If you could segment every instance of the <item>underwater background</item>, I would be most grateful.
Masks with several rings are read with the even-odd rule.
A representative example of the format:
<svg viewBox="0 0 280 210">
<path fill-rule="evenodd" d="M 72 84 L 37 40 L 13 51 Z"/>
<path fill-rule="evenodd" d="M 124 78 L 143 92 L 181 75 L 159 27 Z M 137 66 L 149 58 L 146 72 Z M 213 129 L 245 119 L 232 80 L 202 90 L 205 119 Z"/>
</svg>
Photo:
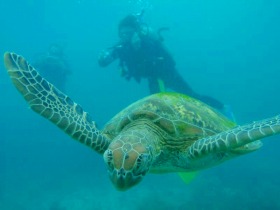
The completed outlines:
<svg viewBox="0 0 280 210">
<path fill-rule="evenodd" d="M 176 60 L 178 70 L 196 92 L 212 96 L 231 106 L 238 123 L 242 124 L 279 114 L 280 110 L 279 88 L 280 68 L 280 2 L 276 0 L 148 0 L 15 0 L 6 1 L 0 0 L 1 13 L 0 46 L 1 56 L 6 51 L 12 51 L 22 55 L 32 63 L 37 53 L 45 52 L 51 43 L 62 43 L 65 47 L 65 52 L 72 71 L 66 85 L 66 92 L 87 111 L 91 114 L 100 128 L 113 116 L 128 105 L 141 98 L 148 95 L 148 85 L 144 80 L 139 84 L 132 80 L 128 82 L 119 75 L 118 61 L 103 70 L 98 66 L 97 59 L 100 51 L 112 45 L 118 40 L 117 31 L 118 21 L 128 14 L 141 12 L 145 8 L 144 20 L 153 28 L 168 27 L 170 31 L 164 32 L 165 44 Z M 41 210 L 144 209 L 194 209 L 280 209 L 280 151 L 280 136 L 271 137 L 263 140 L 264 145 L 261 150 L 235 159 L 213 168 L 201 171 L 193 181 L 187 185 L 175 174 L 147 175 L 139 185 L 125 192 L 118 192 L 109 180 L 103 158 L 92 150 L 73 140 L 52 124 L 29 109 L 27 104 L 13 86 L 2 64 L 0 68 L 0 94 L 0 210 Z"/>
</svg>

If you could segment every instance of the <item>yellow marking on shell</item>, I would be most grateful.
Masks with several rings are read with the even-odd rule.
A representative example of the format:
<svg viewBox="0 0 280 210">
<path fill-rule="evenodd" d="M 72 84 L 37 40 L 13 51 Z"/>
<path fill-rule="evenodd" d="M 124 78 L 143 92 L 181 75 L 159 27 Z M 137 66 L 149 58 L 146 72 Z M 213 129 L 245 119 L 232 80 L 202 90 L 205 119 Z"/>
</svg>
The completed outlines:
<svg viewBox="0 0 280 210">
<path fill-rule="evenodd" d="M 177 112 L 180 116 L 185 116 L 186 112 L 186 111 L 185 107 L 181 104 L 179 104 L 175 106 L 175 108 Z"/>
</svg>

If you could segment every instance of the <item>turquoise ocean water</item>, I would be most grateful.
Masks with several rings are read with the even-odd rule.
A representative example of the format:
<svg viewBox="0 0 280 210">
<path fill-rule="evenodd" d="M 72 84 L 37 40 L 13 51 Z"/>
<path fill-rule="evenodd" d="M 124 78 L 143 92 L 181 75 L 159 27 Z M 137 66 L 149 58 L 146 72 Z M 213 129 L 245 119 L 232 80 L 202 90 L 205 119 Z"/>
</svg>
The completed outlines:
<svg viewBox="0 0 280 210">
<path fill-rule="evenodd" d="M 117 62 L 102 70 L 96 63 L 99 52 L 117 41 L 117 24 L 126 14 L 138 12 L 145 8 L 144 20 L 154 28 L 167 27 L 171 29 L 164 33 L 165 43 L 175 58 L 178 70 L 197 92 L 212 96 L 230 105 L 239 124 L 269 117 L 280 113 L 279 83 L 280 75 L 280 2 L 275 0 L 211 0 L 151 0 L 147 1 L 133 0 L 0 0 L 0 7 L 0 55 L 9 50 L 24 55 L 31 63 L 37 53 L 45 52 L 51 42 L 63 43 L 72 72 L 67 82 L 66 92 L 94 117 L 100 128 L 120 110 L 136 100 L 148 95 L 147 83 L 143 80 L 140 85 L 133 81 L 128 82 L 119 76 Z M 265 138 L 263 148 L 256 152 L 227 162 L 222 165 L 200 172 L 195 180 L 188 185 L 184 184 L 176 174 L 147 175 L 139 185 L 125 192 L 116 191 L 108 177 L 102 157 L 86 147 L 74 141 L 50 123 L 30 110 L 25 102 L 12 85 L 2 63 L 0 70 L 0 210 L 46 210 L 141 209 L 176 209 L 180 210 L 221 209 L 280 209 L 280 164 L 280 136 Z"/>
</svg>

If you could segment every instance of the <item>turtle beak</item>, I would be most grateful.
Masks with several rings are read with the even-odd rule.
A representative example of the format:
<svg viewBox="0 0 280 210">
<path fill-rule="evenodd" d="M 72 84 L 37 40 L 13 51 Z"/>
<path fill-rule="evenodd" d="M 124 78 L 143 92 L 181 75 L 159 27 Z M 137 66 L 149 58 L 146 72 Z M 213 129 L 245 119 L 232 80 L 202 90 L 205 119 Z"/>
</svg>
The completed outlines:
<svg viewBox="0 0 280 210">
<path fill-rule="evenodd" d="M 114 185 L 118 190 L 123 191 L 127 190 L 132 187 L 139 183 L 142 179 L 144 177 L 140 176 L 134 176 L 131 172 L 127 172 L 122 168 L 118 170 L 114 169 L 113 172 L 109 172 L 109 176 L 111 180 Z"/>
<path fill-rule="evenodd" d="M 134 132 L 130 132 L 126 135 L 120 136 L 111 143 L 106 151 L 104 152 L 103 157 L 108 169 L 108 173 L 110 178 L 112 182 L 118 190 L 126 190 L 139 183 L 148 172 L 152 162 L 152 156 L 150 151 L 146 145 L 141 142 L 142 139 L 139 137 L 134 135 Z"/>
<path fill-rule="evenodd" d="M 133 173 L 133 168 L 127 168 L 127 165 L 125 164 L 125 158 L 123 157 L 118 157 L 118 160 L 122 160 L 120 161 L 114 161 L 113 156 L 116 155 L 112 150 L 108 149 L 104 154 L 104 159 L 107 166 L 109 176 L 112 182 L 117 189 L 121 191 L 124 191 L 132 187 L 140 182 L 143 178 L 144 173 L 140 174 L 137 174 Z M 119 163 L 123 163 L 124 164 L 117 164 Z"/>
<path fill-rule="evenodd" d="M 105 152 L 103 156 L 105 162 L 107 166 L 109 176 L 112 182 L 117 189 L 122 191 L 126 190 L 139 183 L 147 173 L 149 169 L 150 162 L 149 155 L 145 153 L 140 155 L 136 152 L 132 150 L 128 152 L 118 148 L 114 150 L 108 149 Z"/>
</svg>

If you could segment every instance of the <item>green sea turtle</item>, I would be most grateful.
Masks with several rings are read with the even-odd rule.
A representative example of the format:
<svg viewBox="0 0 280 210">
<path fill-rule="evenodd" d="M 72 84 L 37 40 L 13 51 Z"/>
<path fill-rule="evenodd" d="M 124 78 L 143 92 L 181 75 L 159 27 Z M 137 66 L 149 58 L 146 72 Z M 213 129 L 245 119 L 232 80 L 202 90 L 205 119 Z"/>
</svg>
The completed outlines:
<svg viewBox="0 0 280 210">
<path fill-rule="evenodd" d="M 23 57 L 12 53 L 5 53 L 4 62 L 7 70 L 15 86 L 23 96 L 33 110 L 52 122 L 73 138 L 84 144 L 103 155 L 111 180 L 118 190 L 125 190 L 139 183 L 148 172 L 154 173 L 173 172 L 189 172 L 201 170 L 221 163 L 232 158 L 257 150 L 262 145 L 259 139 L 280 133 L 280 115 L 267 119 L 242 126 L 237 126 L 222 115 L 204 103 L 184 95 L 172 93 L 161 93 L 149 96 L 132 104 L 119 113 L 109 121 L 103 130 L 99 130 L 88 114 L 76 103 L 43 78 L 39 74 Z"/>
</svg>

